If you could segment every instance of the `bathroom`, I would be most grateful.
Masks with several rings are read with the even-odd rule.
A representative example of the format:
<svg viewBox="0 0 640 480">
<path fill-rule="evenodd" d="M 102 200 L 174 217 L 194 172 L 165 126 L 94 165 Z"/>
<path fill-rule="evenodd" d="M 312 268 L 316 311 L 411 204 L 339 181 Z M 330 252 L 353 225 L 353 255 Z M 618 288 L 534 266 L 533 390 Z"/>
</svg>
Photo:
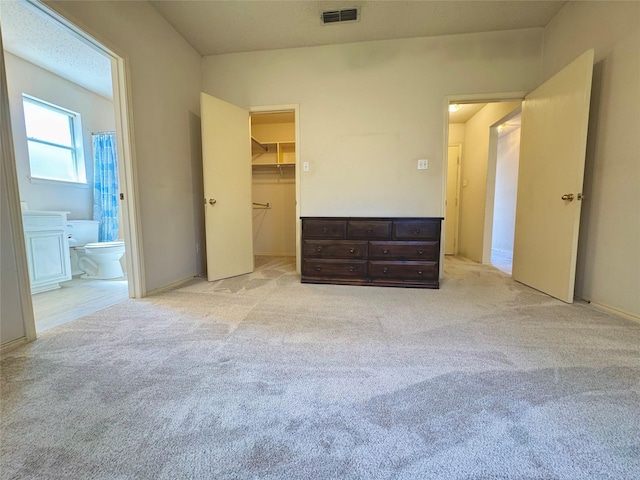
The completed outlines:
<svg viewBox="0 0 640 480">
<path fill-rule="evenodd" d="M 70 55 L 62 71 L 55 72 L 50 64 L 45 68 L 37 59 L 39 52 L 27 41 L 6 40 L 13 32 L 2 30 L 5 37 L 5 57 L 16 166 L 21 202 L 37 332 L 42 331 L 130 298 L 127 279 L 122 215 L 117 195 L 118 164 L 108 164 L 109 157 L 117 162 L 115 142 L 116 125 L 111 83 L 111 67 L 109 59 L 94 52 L 78 52 Z M 44 212 L 54 212 L 61 216 L 56 228 L 65 229 L 58 239 L 42 236 L 42 228 L 31 241 L 29 227 L 38 230 L 37 220 L 47 222 L 56 217 Z M 33 282 L 38 272 L 48 274 L 50 270 L 60 270 L 62 281 Z M 101 184 L 108 184 L 116 193 L 115 201 L 108 201 L 100 194 Z M 80 68 L 82 81 L 71 81 L 68 69 Z M 37 158 L 61 160 L 53 168 Z M 112 180 L 104 181 L 102 176 L 95 177 L 96 170 L 112 176 Z M 39 260 L 34 261 L 33 253 L 39 249 L 42 267 L 37 267 Z M 69 39 L 60 34 L 60 39 L 69 53 Z M 39 29 L 60 28 L 53 25 L 37 24 Z M 3 8 L 3 29 L 9 13 Z M 19 50 L 28 43 L 32 49 Z M 22 29 L 20 35 L 32 35 Z M 54 123 L 41 122 L 46 117 Z M 43 124 L 59 126 L 42 128 Z"/>
</svg>

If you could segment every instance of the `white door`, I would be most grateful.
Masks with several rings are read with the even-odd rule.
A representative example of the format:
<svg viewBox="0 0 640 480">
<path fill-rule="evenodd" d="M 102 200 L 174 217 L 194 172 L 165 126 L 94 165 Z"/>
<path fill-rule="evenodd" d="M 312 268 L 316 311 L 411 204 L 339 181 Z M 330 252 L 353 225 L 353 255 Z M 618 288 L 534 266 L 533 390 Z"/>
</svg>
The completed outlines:
<svg viewBox="0 0 640 480">
<path fill-rule="evenodd" d="M 445 221 L 445 255 L 455 255 L 456 251 L 458 216 L 458 182 L 460 155 L 460 145 L 450 145 L 448 148 L 448 160 Z"/>
<path fill-rule="evenodd" d="M 581 203 L 594 51 L 590 49 L 528 95 L 523 104 L 514 246 L 513 273 L 514 279 L 568 303 L 573 302 L 577 248 Z"/>
<path fill-rule="evenodd" d="M 201 114 L 206 240 L 208 281 L 211 281 L 252 272 L 254 268 L 252 237 L 251 169 L 250 122 L 248 111 L 201 92 Z"/>
</svg>

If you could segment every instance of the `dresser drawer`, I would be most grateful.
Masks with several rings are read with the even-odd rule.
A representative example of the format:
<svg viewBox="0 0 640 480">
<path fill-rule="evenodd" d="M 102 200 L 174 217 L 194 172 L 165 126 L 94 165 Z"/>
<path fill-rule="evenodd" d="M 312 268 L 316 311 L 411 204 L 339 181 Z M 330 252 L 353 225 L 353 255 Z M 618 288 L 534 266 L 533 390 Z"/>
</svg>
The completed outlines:
<svg viewBox="0 0 640 480">
<path fill-rule="evenodd" d="M 359 259 L 366 258 L 368 251 L 368 242 L 364 241 L 332 240 L 303 240 L 303 257 L 329 258 L 346 259 L 350 258 Z"/>
<path fill-rule="evenodd" d="M 320 259 L 304 259 L 302 266 L 302 277 L 319 277 L 336 278 L 334 277 L 365 280 L 367 276 L 367 262 L 364 260 L 342 260 Z"/>
<path fill-rule="evenodd" d="M 438 271 L 438 262 L 422 262 L 410 261 L 402 262 L 380 261 L 370 261 L 368 269 L 370 278 L 374 281 L 381 280 L 387 282 L 391 280 L 408 281 L 438 281 L 439 272 Z"/>
<path fill-rule="evenodd" d="M 352 220 L 348 222 L 348 238 L 353 239 L 391 239 L 392 221 L 360 220 Z"/>
<path fill-rule="evenodd" d="M 369 244 L 369 258 L 373 260 L 406 260 L 429 261 L 439 261 L 439 242 L 435 241 L 427 242 L 401 241 L 371 241 Z"/>
<path fill-rule="evenodd" d="M 303 222 L 302 234 L 303 238 L 334 239 L 346 239 L 346 227 L 347 223 L 346 220 L 334 220 L 314 219 L 310 219 Z"/>
<path fill-rule="evenodd" d="M 440 240 L 440 221 L 416 220 L 411 220 L 398 220 L 394 221 L 393 232 L 393 240 L 410 240 L 421 239 Z"/>
</svg>

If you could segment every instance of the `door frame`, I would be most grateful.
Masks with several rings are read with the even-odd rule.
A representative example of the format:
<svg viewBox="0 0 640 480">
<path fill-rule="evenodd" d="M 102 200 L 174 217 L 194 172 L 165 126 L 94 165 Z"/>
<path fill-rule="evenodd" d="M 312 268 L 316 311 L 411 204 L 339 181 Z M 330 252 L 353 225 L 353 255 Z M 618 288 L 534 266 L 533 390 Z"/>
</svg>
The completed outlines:
<svg viewBox="0 0 640 480">
<path fill-rule="evenodd" d="M 463 143 L 458 143 L 451 144 L 447 143 L 447 163 L 446 176 L 448 176 L 449 171 L 448 166 L 449 156 L 448 149 L 455 146 L 457 149 L 458 158 L 456 172 L 456 203 L 455 208 L 456 214 L 455 218 L 456 220 L 453 231 L 454 243 L 454 248 L 453 255 L 457 255 L 458 245 L 459 223 L 460 203 L 461 183 L 462 157 L 462 153 Z M 445 226 L 444 230 L 445 232 L 444 243 L 446 251 L 446 222 L 448 222 L 446 215 L 447 204 L 446 203 L 446 191 L 447 182 L 445 182 L 445 214 L 444 218 Z"/>
<path fill-rule="evenodd" d="M 130 298 L 143 298 L 146 294 L 146 284 L 144 276 L 144 266 L 141 240 L 139 235 L 140 225 L 138 206 L 137 172 L 135 166 L 132 106 L 130 91 L 130 78 L 127 60 L 100 42 L 52 8 L 34 0 L 27 0 L 26 5 L 35 10 L 49 21 L 56 24 L 89 46 L 110 59 L 111 65 L 118 156 L 120 160 L 119 165 L 119 177 L 124 198 L 121 202 L 123 218 L 123 231 L 126 248 L 125 254 Z M 15 161 L 8 169 L 7 181 L 9 200 L 8 205 L 16 247 L 17 273 L 19 283 L 18 287 L 23 306 L 30 304 L 22 310 L 26 341 L 31 341 L 36 339 L 35 318 L 33 312 L 30 285 L 28 275 L 20 206 L 19 189 Z"/>
<path fill-rule="evenodd" d="M 295 196 L 296 206 L 295 210 L 296 220 L 296 234 L 295 245 L 296 269 L 297 275 L 301 273 L 300 241 L 301 237 L 301 222 L 300 218 L 301 206 L 301 190 L 300 181 L 301 177 L 299 157 L 300 159 L 300 129 L 299 104 L 280 104 L 276 105 L 271 105 L 255 106 L 249 107 L 249 113 L 273 113 L 289 111 L 294 111 L 295 143 Z"/>
</svg>

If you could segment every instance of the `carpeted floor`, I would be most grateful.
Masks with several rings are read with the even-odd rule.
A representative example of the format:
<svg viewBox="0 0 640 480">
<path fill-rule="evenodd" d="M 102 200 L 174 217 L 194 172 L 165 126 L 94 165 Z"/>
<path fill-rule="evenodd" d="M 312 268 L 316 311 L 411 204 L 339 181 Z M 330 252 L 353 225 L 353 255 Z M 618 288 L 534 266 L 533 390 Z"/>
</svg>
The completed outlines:
<svg viewBox="0 0 640 480">
<path fill-rule="evenodd" d="M 567 305 L 516 283 L 496 269 L 457 259 L 447 259 L 441 290 L 309 285 L 300 283 L 290 258 L 260 258 L 254 274 L 213 283 L 197 280 L 184 287 L 142 300 L 132 300 L 40 334 L 39 340 L 2 358 L 1 479 L 436 479 L 640 479 L 640 325 L 578 304 Z"/>
</svg>

